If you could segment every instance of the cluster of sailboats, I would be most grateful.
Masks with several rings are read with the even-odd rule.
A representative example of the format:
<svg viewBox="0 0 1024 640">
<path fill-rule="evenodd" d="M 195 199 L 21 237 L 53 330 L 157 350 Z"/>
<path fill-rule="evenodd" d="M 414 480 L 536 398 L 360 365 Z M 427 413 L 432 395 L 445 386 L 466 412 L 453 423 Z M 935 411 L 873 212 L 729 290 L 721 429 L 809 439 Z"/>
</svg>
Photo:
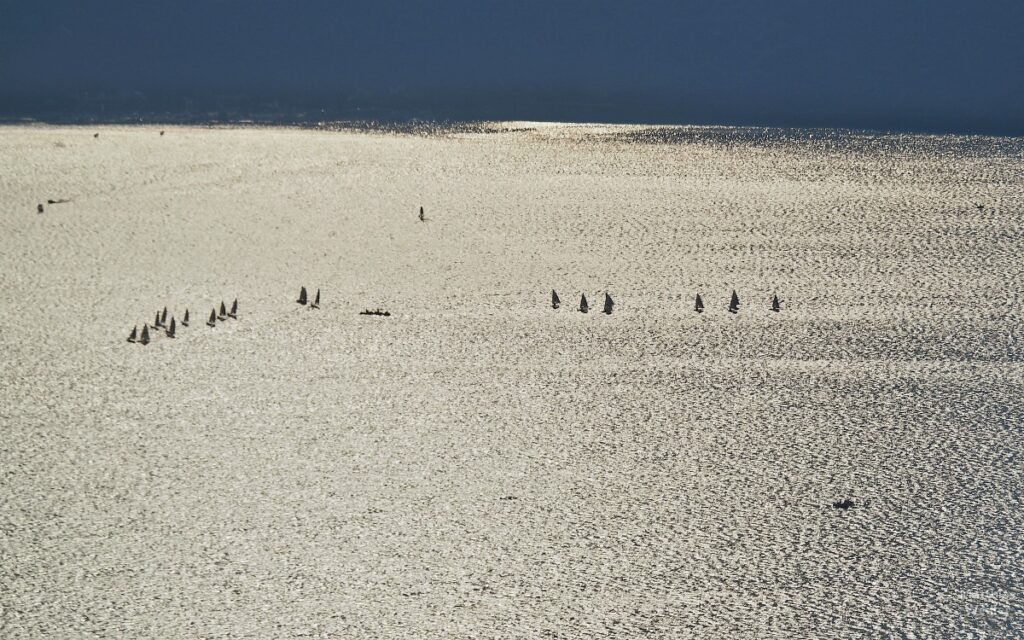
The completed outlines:
<svg viewBox="0 0 1024 640">
<path fill-rule="evenodd" d="M 733 289 L 728 308 L 729 312 L 735 314 L 739 312 L 740 304 L 740 300 L 737 292 Z M 602 312 L 609 315 L 613 312 L 614 302 L 609 294 L 605 293 L 604 302 Z M 694 310 L 697 314 L 705 312 L 705 305 L 699 292 L 696 296 Z M 590 309 L 589 303 L 586 298 L 585 294 L 581 294 L 578 310 L 583 313 L 588 313 Z M 781 312 L 781 303 L 777 295 L 773 293 L 770 310 L 774 312 Z M 560 299 L 556 291 L 552 289 L 551 296 L 551 304 L 553 309 L 559 309 L 561 305 Z"/>
<path fill-rule="evenodd" d="M 178 324 L 172 314 L 168 323 L 168 310 L 165 306 L 162 311 L 157 311 L 153 325 L 145 323 L 141 332 L 137 330 L 137 325 L 133 328 L 128 338 L 128 342 L 148 345 L 152 338 L 150 328 L 152 327 L 154 333 L 163 330 L 165 337 L 176 338 Z M 229 318 L 238 319 L 238 302 L 235 298 L 229 311 L 222 300 L 219 309 L 219 313 L 217 308 L 212 309 L 206 325 L 213 328 L 218 321 L 224 321 Z M 187 328 L 190 324 L 190 313 L 186 307 L 180 326 Z"/>
<path fill-rule="evenodd" d="M 315 297 L 314 301 L 309 301 L 306 289 L 303 285 L 300 290 L 300 294 L 296 302 L 301 305 L 306 306 L 308 303 L 308 308 L 313 309 L 318 309 L 320 304 L 320 291 L 318 288 Z"/>
</svg>

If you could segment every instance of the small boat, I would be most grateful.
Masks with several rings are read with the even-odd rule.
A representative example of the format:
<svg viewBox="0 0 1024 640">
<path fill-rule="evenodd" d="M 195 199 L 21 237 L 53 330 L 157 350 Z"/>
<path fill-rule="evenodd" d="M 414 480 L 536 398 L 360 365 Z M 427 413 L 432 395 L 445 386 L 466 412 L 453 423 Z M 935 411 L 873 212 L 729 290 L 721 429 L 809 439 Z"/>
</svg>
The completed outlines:
<svg viewBox="0 0 1024 640">
<path fill-rule="evenodd" d="M 216 314 L 216 310 L 211 310 L 211 313 L 209 318 L 207 322 L 207 326 L 214 327 L 216 323 L 217 318 Z"/>
<path fill-rule="evenodd" d="M 157 329 L 163 326 L 162 322 L 161 321 L 160 311 L 157 311 L 156 313 L 154 325 Z"/>
<path fill-rule="evenodd" d="M 144 325 L 141 336 L 139 342 L 144 345 L 148 345 L 150 341 L 148 329 L 148 325 Z"/>
<path fill-rule="evenodd" d="M 232 306 L 230 310 L 227 314 L 228 317 L 235 319 L 237 319 L 237 314 L 238 306 L 237 299 L 234 299 Z"/>
<path fill-rule="evenodd" d="M 421 221 L 425 221 L 425 217 L 424 208 L 420 205 L 419 212 L 419 220 Z"/>
<path fill-rule="evenodd" d="M 186 309 L 184 315 L 183 321 L 181 322 L 182 326 L 188 327 L 189 325 L 189 313 L 188 309 Z"/>
<path fill-rule="evenodd" d="M 44 213 L 44 205 L 40 203 L 41 204 L 37 204 L 37 213 L 41 213 L 40 214 Z"/>
<path fill-rule="evenodd" d="M 614 303 L 609 294 L 606 293 L 604 303 L 603 309 L 603 313 L 610 315 L 612 312 Z"/>
<path fill-rule="evenodd" d="M 739 299 L 737 294 L 735 290 L 733 290 L 729 306 L 729 313 L 738 313 L 739 305 Z"/>
<path fill-rule="evenodd" d="M 164 307 L 160 320 L 161 324 L 164 325 L 167 323 L 167 319 L 168 311 L 166 307 Z"/>
<path fill-rule="evenodd" d="M 581 294 L 581 299 L 579 307 L 579 311 L 583 313 L 588 313 L 589 309 L 589 306 L 585 296 L 585 294 Z"/>
<path fill-rule="evenodd" d="M 298 297 L 297 303 L 301 305 L 307 305 L 307 294 L 305 286 L 301 287 L 299 298 Z"/>
<path fill-rule="evenodd" d="M 175 338 L 176 326 L 175 320 L 172 316 L 169 326 L 166 330 L 167 337 L 171 338 Z"/>
<path fill-rule="evenodd" d="M 556 292 L 552 289 L 551 296 L 551 303 L 553 309 L 559 309 L 560 305 L 560 300 Z"/>
<path fill-rule="evenodd" d="M 314 309 L 318 309 L 320 304 L 320 291 L 318 288 L 314 301 L 310 304 L 310 308 Z"/>
<path fill-rule="evenodd" d="M 127 341 L 131 343 L 135 343 L 137 339 L 137 326 L 132 328 L 132 330 L 127 340 Z"/>
<path fill-rule="evenodd" d="M 704 304 L 700 295 L 701 294 L 696 295 L 695 305 L 694 309 L 698 314 L 704 312 Z"/>
<path fill-rule="evenodd" d="M 219 313 L 217 319 L 222 321 L 227 319 L 227 313 L 225 303 L 222 301 L 220 305 Z"/>
<path fill-rule="evenodd" d="M 777 295 L 773 295 L 773 298 L 771 307 L 771 311 L 776 312 L 781 312 L 780 302 Z"/>
</svg>

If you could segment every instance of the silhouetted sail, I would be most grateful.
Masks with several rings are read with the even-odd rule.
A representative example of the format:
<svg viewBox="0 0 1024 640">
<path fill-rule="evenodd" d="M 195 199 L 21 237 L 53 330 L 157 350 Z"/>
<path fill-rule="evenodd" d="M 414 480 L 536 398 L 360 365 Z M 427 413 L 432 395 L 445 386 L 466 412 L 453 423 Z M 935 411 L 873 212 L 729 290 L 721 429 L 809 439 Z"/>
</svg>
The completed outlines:
<svg viewBox="0 0 1024 640">
<path fill-rule="evenodd" d="M 614 303 L 610 296 L 606 292 L 604 302 L 603 313 L 611 315 Z"/>
<path fill-rule="evenodd" d="M 170 338 L 175 338 L 176 326 L 175 319 L 172 317 L 169 325 L 166 331 L 166 335 Z"/>
<path fill-rule="evenodd" d="M 146 345 L 150 342 L 149 334 L 148 330 L 148 326 L 144 325 L 140 340 L 141 344 Z"/>
<path fill-rule="evenodd" d="M 698 313 L 702 313 L 704 309 L 704 304 L 700 295 L 701 294 L 697 294 L 696 297 L 694 310 Z"/>
<path fill-rule="evenodd" d="M 128 338 L 128 342 L 132 343 L 136 342 L 137 338 L 137 326 L 132 328 L 132 330 Z"/>
<path fill-rule="evenodd" d="M 162 324 L 166 324 L 168 311 L 166 307 L 164 307 L 160 320 Z"/>
<path fill-rule="evenodd" d="M 553 309 L 558 309 L 560 306 L 560 300 L 556 292 L 552 289 L 551 296 L 551 302 Z"/>
<path fill-rule="evenodd" d="M 216 310 L 211 310 L 211 313 L 209 318 L 207 322 L 207 326 L 214 327 L 216 323 L 217 318 L 216 314 Z"/>
<path fill-rule="evenodd" d="M 300 305 L 307 305 L 307 295 L 306 288 L 303 286 L 300 291 L 300 295 L 297 301 Z"/>
<path fill-rule="evenodd" d="M 737 313 L 739 306 L 739 299 L 737 293 L 733 290 L 729 306 L 729 313 Z"/>
<path fill-rule="evenodd" d="M 771 309 L 773 312 L 777 312 L 781 311 L 780 302 L 777 295 L 773 295 L 773 297 Z"/>
<path fill-rule="evenodd" d="M 160 311 L 157 311 L 156 314 L 155 319 L 154 326 L 159 328 L 163 326 L 162 321 L 161 323 Z"/>
<path fill-rule="evenodd" d="M 232 318 L 237 319 L 237 312 L 238 306 L 237 299 L 234 299 L 231 309 L 227 315 Z"/>
<path fill-rule="evenodd" d="M 225 303 L 222 301 L 220 305 L 219 313 L 217 317 L 218 320 L 225 320 L 227 317 L 227 313 Z"/>
<path fill-rule="evenodd" d="M 318 309 L 320 304 L 320 290 L 318 289 L 315 296 L 314 301 L 310 304 L 310 308 Z"/>
<path fill-rule="evenodd" d="M 579 311 L 586 314 L 589 310 L 589 306 L 585 296 L 585 294 L 581 294 L 581 299 L 579 307 Z"/>
<path fill-rule="evenodd" d="M 420 206 L 419 211 L 419 220 L 424 222 L 425 218 L 424 207 Z"/>
<path fill-rule="evenodd" d="M 185 311 L 183 320 L 181 324 L 186 327 L 189 326 L 189 312 L 187 308 Z"/>
</svg>

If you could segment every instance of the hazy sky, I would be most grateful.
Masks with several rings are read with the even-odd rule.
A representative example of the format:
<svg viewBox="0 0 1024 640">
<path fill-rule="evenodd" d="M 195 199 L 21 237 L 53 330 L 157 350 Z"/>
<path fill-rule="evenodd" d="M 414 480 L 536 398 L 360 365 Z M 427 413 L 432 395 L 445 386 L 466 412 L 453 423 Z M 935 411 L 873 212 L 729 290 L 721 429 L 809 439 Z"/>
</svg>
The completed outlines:
<svg viewBox="0 0 1024 640">
<path fill-rule="evenodd" d="M 126 90 L 198 96 L 237 92 L 284 98 L 299 95 L 329 101 L 356 94 L 397 96 L 411 106 L 429 105 L 439 114 L 535 118 L 856 126 L 1024 133 L 1024 0 L 794 0 L 618 1 L 498 0 L 404 1 L 274 0 L 134 1 L 0 0 L 0 107 L 27 95 Z"/>
</svg>

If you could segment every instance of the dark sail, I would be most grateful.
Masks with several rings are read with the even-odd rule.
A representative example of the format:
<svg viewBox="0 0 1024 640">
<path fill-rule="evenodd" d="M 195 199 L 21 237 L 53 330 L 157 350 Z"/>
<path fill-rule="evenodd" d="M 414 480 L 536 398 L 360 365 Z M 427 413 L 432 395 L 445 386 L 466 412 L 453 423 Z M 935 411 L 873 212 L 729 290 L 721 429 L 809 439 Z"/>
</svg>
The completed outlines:
<svg viewBox="0 0 1024 640">
<path fill-rule="evenodd" d="M 149 337 L 148 326 L 144 325 L 140 340 L 141 344 L 146 345 L 149 343 L 150 339 Z"/>
<path fill-rule="evenodd" d="M 232 318 L 237 319 L 237 314 L 238 306 L 237 299 L 234 299 L 230 312 L 227 315 Z"/>
<path fill-rule="evenodd" d="M 589 312 L 589 306 L 585 296 L 585 294 L 581 294 L 581 299 L 579 309 L 580 312 L 585 313 Z"/>
<path fill-rule="evenodd" d="M 220 305 L 220 309 L 217 318 L 220 320 L 225 320 L 227 317 L 227 313 L 225 303 L 222 301 Z"/>
<path fill-rule="evenodd" d="M 611 315 L 614 303 L 610 295 L 606 293 L 604 302 L 603 313 Z"/>
<path fill-rule="evenodd" d="M 216 323 L 217 318 L 216 314 L 216 310 L 211 310 L 211 313 L 209 319 L 206 324 L 211 327 L 214 327 Z"/>
<path fill-rule="evenodd" d="M 553 309 L 558 309 L 560 306 L 560 300 L 556 292 L 552 289 L 551 296 L 551 303 Z"/>
<path fill-rule="evenodd" d="M 163 326 L 163 323 L 161 322 L 160 311 L 157 311 L 156 314 L 155 319 L 154 326 L 159 328 Z"/>
<path fill-rule="evenodd" d="M 700 295 L 701 294 L 697 294 L 695 302 L 695 308 L 694 308 L 697 313 L 702 313 L 704 309 L 704 304 Z"/>
<path fill-rule="evenodd" d="M 737 313 L 739 306 L 739 299 L 737 293 L 733 290 L 729 306 L 729 313 Z"/>
<path fill-rule="evenodd" d="M 137 338 L 137 326 L 132 328 L 132 330 L 129 337 L 128 338 L 128 342 L 132 343 L 136 342 Z"/>
<path fill-rule="evenodd" d="M 425 218 L 424 208 L 421 206 L 419 209 L 419 220 L 424 222 Z"/>
<path fill-rule="evenodd" d="M 774 312 L 781 312 L 780 302 L 777 295 L 773 295 L 771 310 Z"/>
<path fill-rule="evenodd" d="M 185 327 L 189 326 L 189 313 L 188 309 L 186 309 L 184 315 L 183 321 L 182 322 L 182 326 L 186 326 Z"/>
<path fill-rule="evenodd" d="M 162 325 L 167 323 L 167 317 L 168 311 L 166 307 L 164 307 L 160 320 L 160 321 Z"/>
<path fill-rule="evenodd" d="M 300 295 L 297 301 L 300 305 L 307 305 L 307 293 L 305 287 L 303 286 L 300 291 Z"/>
<path fill-rule="evenodd" d="M 320 290 L 318 289 L 316 293 L 314 301 L 310 304 L 310 308 L 318 309 L 320 304 Z"/>
<path fill-rule="evenodd" d="M 176 326 L 175 319 L 172 317 L 169 325 L 166 331 L 166 335 L 170 338 L 175 338 Z"/>
</svg>

